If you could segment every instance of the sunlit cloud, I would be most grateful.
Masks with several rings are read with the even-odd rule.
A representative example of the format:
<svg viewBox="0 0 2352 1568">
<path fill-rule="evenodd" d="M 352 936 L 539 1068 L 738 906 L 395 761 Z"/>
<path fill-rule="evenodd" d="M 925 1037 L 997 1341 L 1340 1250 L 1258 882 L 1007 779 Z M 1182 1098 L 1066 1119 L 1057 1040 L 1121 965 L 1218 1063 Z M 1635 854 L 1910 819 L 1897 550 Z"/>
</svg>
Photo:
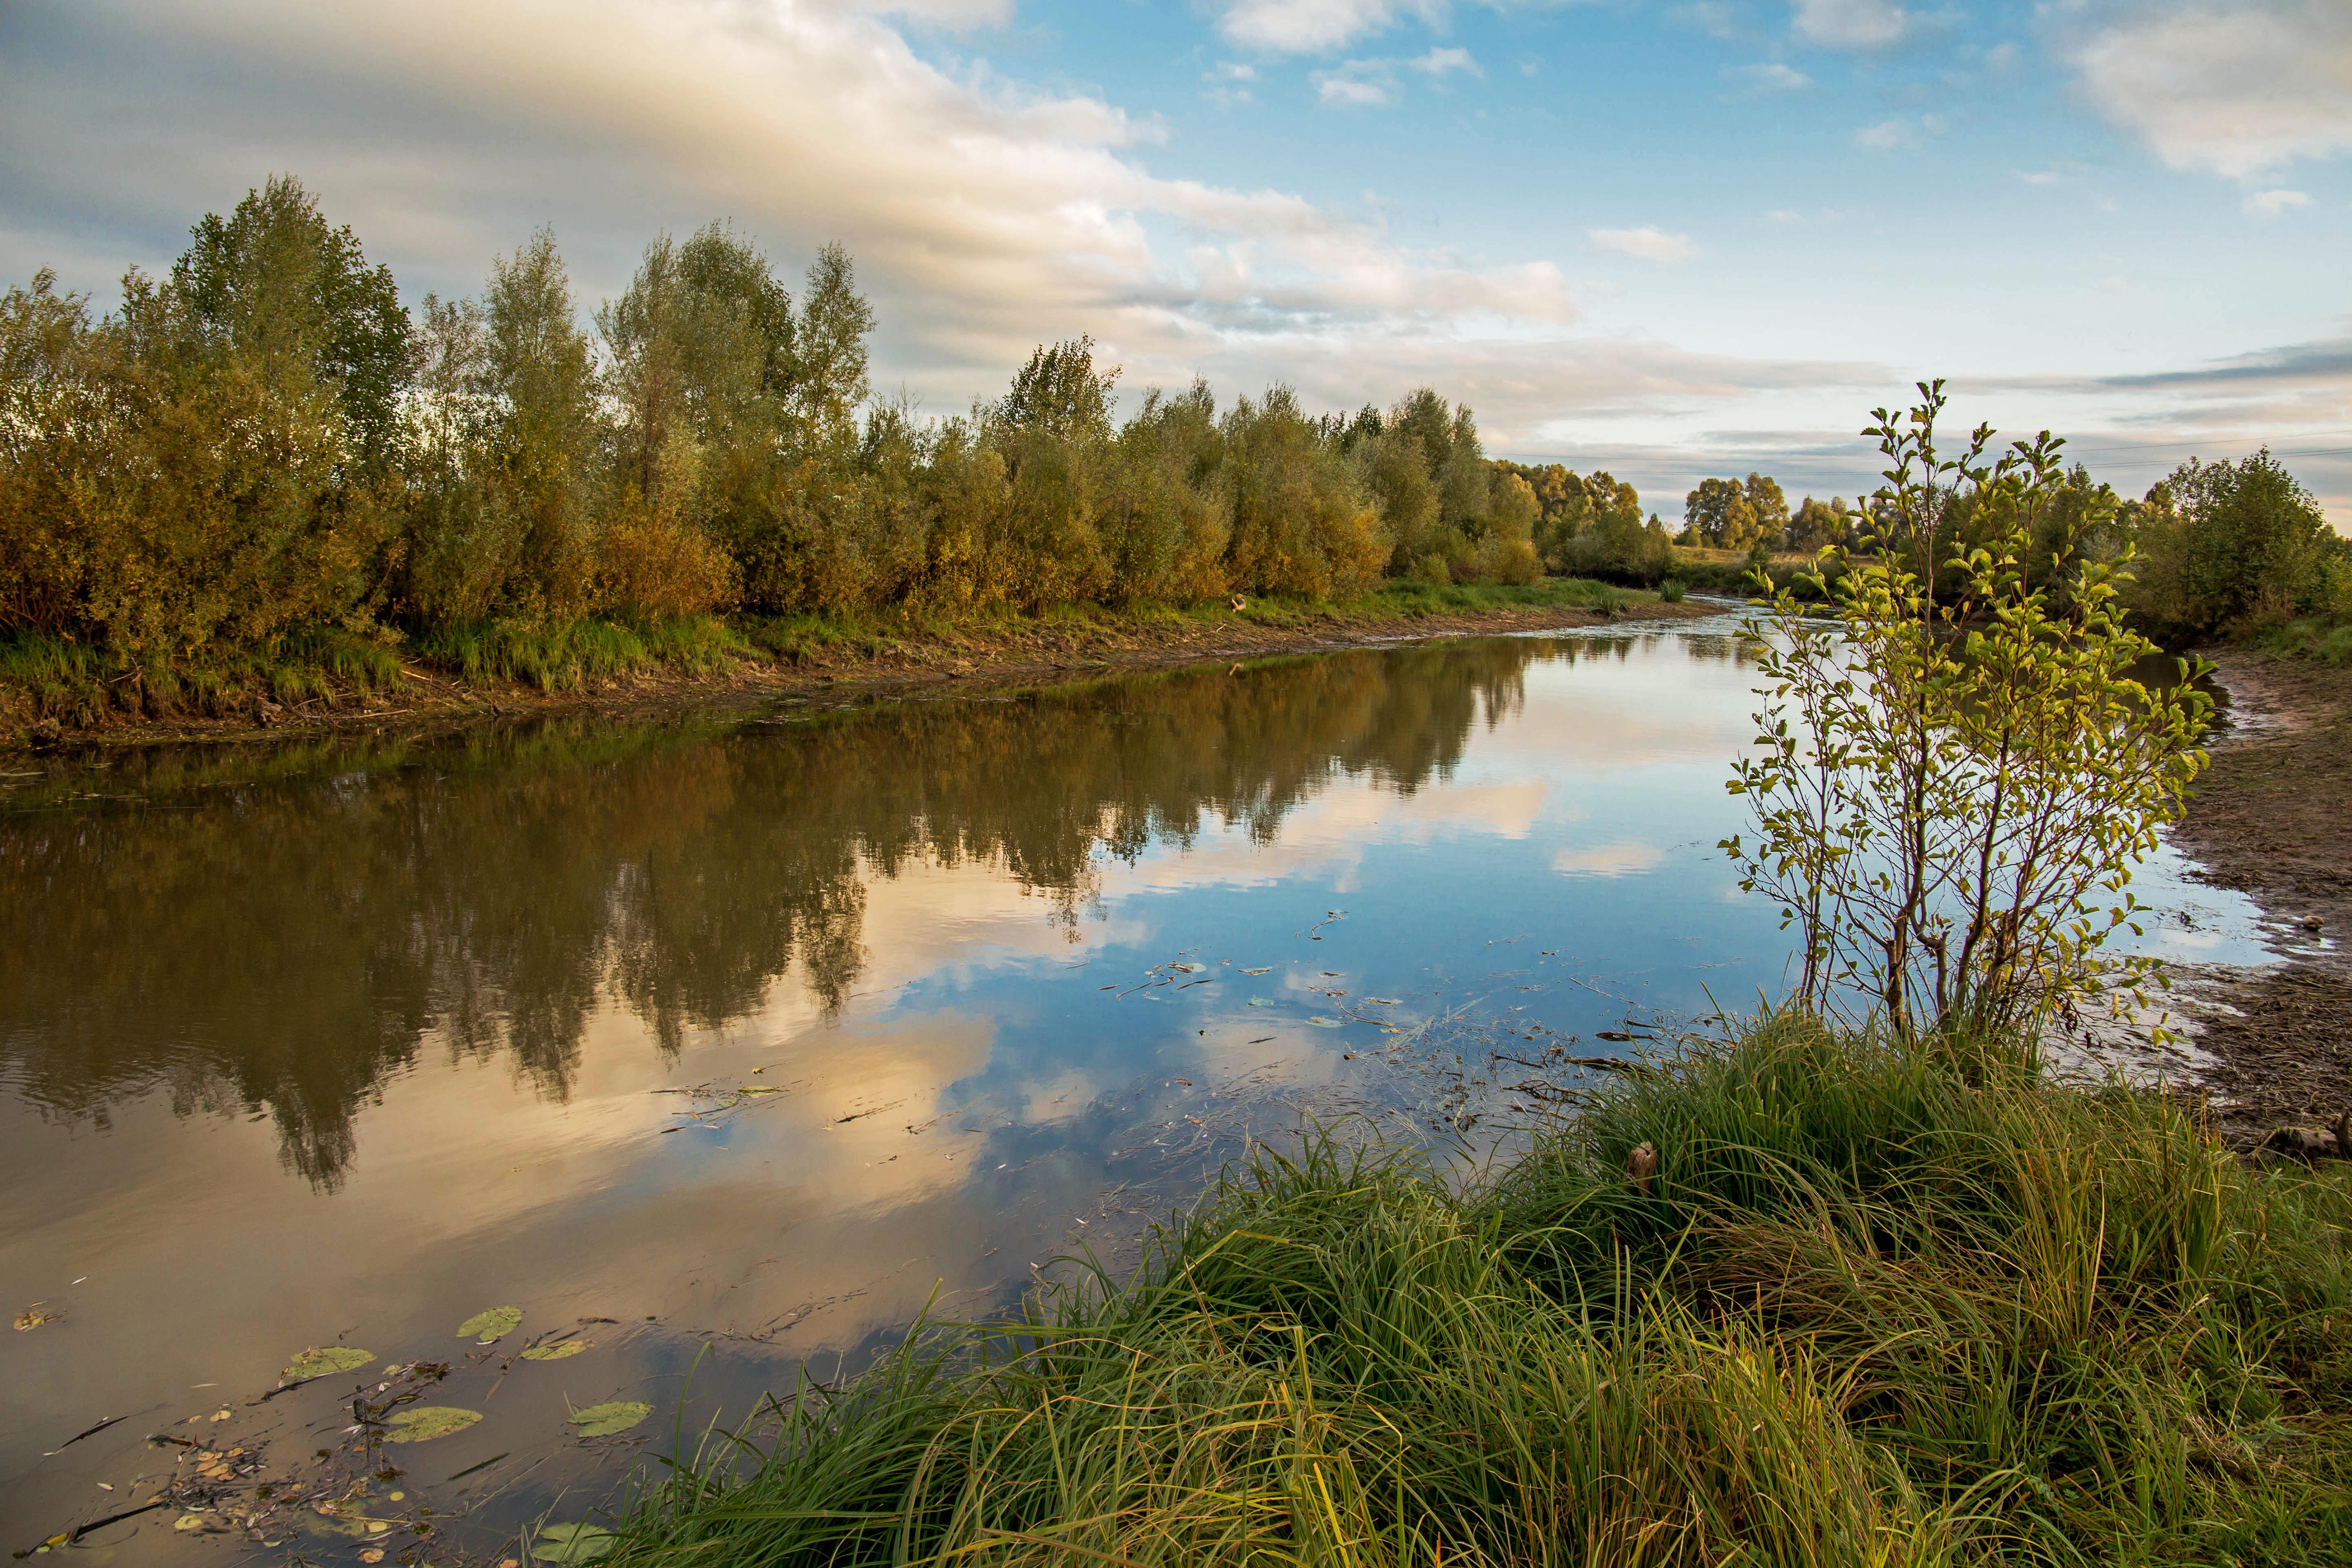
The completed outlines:
<svg viewBox="0 0 2352 1568">
<path fill-rule="evenodd" d="M 1594 247 L 1664 264 L 1673 264 L 1690 259 L 1699 254 L 1699 247 L 1687 236 L 1667 233 L 1651 225 L 1630 228 L 1599 228 L 1588 230 L 1588 238 Z"/>
<path fill-rule="evenodd" d="M 2243 3 L 2097 8 L 2098 23 L 2076 32 L 2063 47 L 2089 100 L 2108 120 L 2137 134 L 2168 166 L 2247 179 L 2299 159 L 2323 159 L 2352 152 L 2352 6 L 2336 0 L 2252 0 Z"/>
</svg>

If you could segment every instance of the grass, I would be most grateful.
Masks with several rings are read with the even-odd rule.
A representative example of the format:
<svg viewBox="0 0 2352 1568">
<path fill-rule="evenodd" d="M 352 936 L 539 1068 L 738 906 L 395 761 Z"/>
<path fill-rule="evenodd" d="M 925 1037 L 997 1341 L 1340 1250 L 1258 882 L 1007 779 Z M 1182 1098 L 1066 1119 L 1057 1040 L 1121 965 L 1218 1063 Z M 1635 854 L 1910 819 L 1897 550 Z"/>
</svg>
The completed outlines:
<svg viewBox="0 0 2352 1568">
<path fill-rule="evenodd" d="M 591 618 L 550 622 L 496 620 L 424 629 L 409 643 L 419 659 L 475 682 L 507 679 L 549 691 L 576 690 L 585 684 L 666 668 L 698 672 L 719 668 L 752 650 L 753 644 L 730 626 L 711 616 L 693 616 L 626 623 Z"/>
<path fill-rule="evenodd" d="M 164 718 L 192 713 L 210 717 L 246 711 L 262 699 L 288 707 L 316 700 L 331 707 L 348 696 L 395 687 L 400 679 L 398 660 L 385 646 L 335 630 L 312 630 L 295 634 L 271 650 L 206 648 L 177 658 L 129 657 L 37 634 L 0 638 L 0 700 L 13 695 L 37 720 L 47 719 L 87 728 L 114 716 Z"/>
<path fill-rule="evenodd" d="M 2307 617 L 2292 621 L 2259 636 L 2259 643 L 2275 651 L 2340 667 L 2352 664 L 2352 620 L 2326 617 Z"/>
<path fill-rule="evenodd" d="M 1658 596 L 1580 579 L 1553 578 L 1525 586 L 1394 582 L 1370 595 L 1337 601 L 1251 597 L 1237 610 L 1223 599 L 1195 605 L 1063 606 L 1031 615 L 1000 611 L 935 616 L 887 609 L 854 615 L 665 618 L 626 623 L 591 618 L 548 622 L 501 619 L 422 629 L 376 641 L 333 630 L 298 634 L 268 650 L 205 649 L 170 659 L 129 660 L 81 645 L 36 636 L 0 640 L 0 721 L 12 706 L 32 719 L 92 728 L 118 716 L 157 719 L 251 713 L 257 700 L 332 708 L 359 696 L 398 688 L 404 659 L 477 685 L 512 682 L 562 693 L 662 670 L 701 674 L 748 658 L 797 664 L 959 650 L 994 641 L 1118 642 L 1131 635 L 1233 624 L 1287 629 L 1396 623 L 1534 608 L 1581 608 L 1612 616 Z"/>
<path fill-rule="evenodd" d="M 616 1568 L 908 1563 L 1556 1564 L 2339 1563 L 2352 1560 L 2352 1278 L 2343 1240 L 2352 1205 L 2337 1174 L 2245 1168 L 2206 1138 L 2183 1105 L 2151 1095 L 2051 1088 L 2021 1053 L 1958 1043 L 1911 1051 L 1781 1015 L 1610 1087 L 1512 1165 L 1464 1191 L 1412 1153 L 1319 1135 L 1293 1159 L 1265 1152 L 1158 1233 L 1139 1274 L 1038 1299 L 1028 1321 L 992 1328 L 933 1324 L 845 1388 L 801 1387 L 761 1430 L 709 1444 L 624 1511 Z M 1646 1142 L 1658 1157 L 1647 1186 L 1628 1178 L 1627 1156 Z"/>
</svg>

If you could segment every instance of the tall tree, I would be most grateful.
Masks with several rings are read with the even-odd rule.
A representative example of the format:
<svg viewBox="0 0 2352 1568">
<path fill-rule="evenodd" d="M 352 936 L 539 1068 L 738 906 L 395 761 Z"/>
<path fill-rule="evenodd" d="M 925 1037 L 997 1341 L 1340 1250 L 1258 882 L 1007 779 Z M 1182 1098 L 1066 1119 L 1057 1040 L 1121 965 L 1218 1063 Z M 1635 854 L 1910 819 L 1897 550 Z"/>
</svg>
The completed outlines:
<svg viewBox="0 0 2352 1568">
<path fill-rule="evenodd" d="M 410 323 L 388 266 L 370 267 L 351 227 L 330 228 L 314 197 L 292 176 L 277 175 L 246 196 L 226 219 L 209 214 L 192 229 L 193 245 L 175 263 L 172 279 L 188 319 L 208 347 L 225 353 L 299 360 L 320 384 L 332 387 L 341 408 L 352 454 L 364 468 L 380 468 L 390 459 L 400 427 L 399 405 L 410 368 Z"/>
</svg>

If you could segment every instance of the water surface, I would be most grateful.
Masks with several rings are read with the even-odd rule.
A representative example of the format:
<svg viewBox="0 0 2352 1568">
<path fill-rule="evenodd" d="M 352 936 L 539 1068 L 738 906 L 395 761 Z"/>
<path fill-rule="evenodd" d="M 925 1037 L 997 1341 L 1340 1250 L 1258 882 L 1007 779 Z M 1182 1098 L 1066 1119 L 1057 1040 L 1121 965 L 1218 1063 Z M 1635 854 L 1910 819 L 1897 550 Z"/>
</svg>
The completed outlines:
<svg viewBox="0 0 2352 1568">
<path fill-rule="evenodd" d="M 1009 699 L 882 702 L 646 725 L 586 721 L 292 746 L 264 756 L 160 750 L 93 773 L 17 782 L 0 830 L 0 1304 L 63 1314 L 1 1343 L 0 1517 L 13 1550 L 145 1500 L 184 1459 L 151 1433 L 246 1450 L 275 1488 L 352 1488 L 350 1395 L 394 1364 L 448 1363 L 425 1401 L 481 1411 L 474 1428 L 396 1450 L 366 1506 L 410 1562 L 488 1547 L 525 1517 L 575 1516 L 642 1444 L 666 1445 L 681 1417 L 737 1419 L 806 1361 L 824 1376 L 888 1344 L 934 1297 L 950 1313 L 1003 1310 L 1056 1254 L 1092 1246 L 1116 1258 L 1146 1216 L 1188 1197 L 1249 1139 L 1355 1110 L 1402 1137 L 1444 1120 L 1451 1045 L 1617 1051 L 1605 1040 L 1780 992 L 1790 949 L 1773 910 L 1741 895 L 1715 843 L 1742 824 L 1722 780 L 1750 731 L 1749 674 L 1725 622 L 1670 629 L 1465 641 L 1121 678 Z M 293 1508 L 245 1529 L 235 1503 L 175 1533 L 176 1506 L 96 1531 L 73 1550 L 111 1557 L 268 1554 L 348 1561 L 365 1531 Z M 2149 940 L 2208 959 L 2258 952 L 2244 908 L 2157 867 L 2173 916 Z M 257 1404 L 296 1352 L 343 1342 L 374 1353 L 371 1367 Z M 592 1442 L 570 1435 L 570 1410 L 615 1399 L 654 1406 L 632 1433 Z M 522 1325 L 488 1348 L 454 1334 L 478 1310 L 513 1304 Z M 512 1354 L 561 1335 L 591 1347 L 555 1362 Z M 467 1513 L 419 1540 L 419 1508 Z"/>
</svg>

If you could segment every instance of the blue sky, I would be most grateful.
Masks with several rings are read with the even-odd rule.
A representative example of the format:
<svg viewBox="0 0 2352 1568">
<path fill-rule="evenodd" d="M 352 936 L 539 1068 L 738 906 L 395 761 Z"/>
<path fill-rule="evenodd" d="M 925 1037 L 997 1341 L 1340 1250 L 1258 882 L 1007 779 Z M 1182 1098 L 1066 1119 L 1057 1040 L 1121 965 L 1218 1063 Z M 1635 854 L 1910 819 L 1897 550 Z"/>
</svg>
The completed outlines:
<svg viewBox="0 0 2352 1568">
<path fill-rule="evenodd" d="M 2068 434 L 2095 471 L 2135 492 L 2181 458 L 2278 448 L 2346 527 L 2352 520 L 2352 6 L 2342 0 L 2057 0 L 2042 5 L 1836 0 L 1547 4 L 1539 0 L 416 0 L 397 8 L 272 0 L 18 0 L 0 12 L 0 268 L 17 281 L 45 262 L 104 302 L 124 264 L 165 265 L 194 217 L 280 169 L 300 174 L 415 295 L 478 290 L 490 256 L 551 223 L 586 307 L 618 288 L 650 235 L 729 216 L 793 272 L 828 238 L 848 244 L 881 312 L 877 384 L 943 414 L 997 390 L 1031 343 L 1090 331 L 1140 387 L 1205 374 L 1225 398 L 1285 381 L 1313 407 L 1388 402 L 1422 381 L 1474 405 L 1496 452 L 1612 468 L 1669 514 L 1700 474 L 1767 468 L 1799 491 L 1853 493 L 1874 468 L 1853 432 L 1923 374 L 1952 377 L 1962 418 Z"/>
</svg>

